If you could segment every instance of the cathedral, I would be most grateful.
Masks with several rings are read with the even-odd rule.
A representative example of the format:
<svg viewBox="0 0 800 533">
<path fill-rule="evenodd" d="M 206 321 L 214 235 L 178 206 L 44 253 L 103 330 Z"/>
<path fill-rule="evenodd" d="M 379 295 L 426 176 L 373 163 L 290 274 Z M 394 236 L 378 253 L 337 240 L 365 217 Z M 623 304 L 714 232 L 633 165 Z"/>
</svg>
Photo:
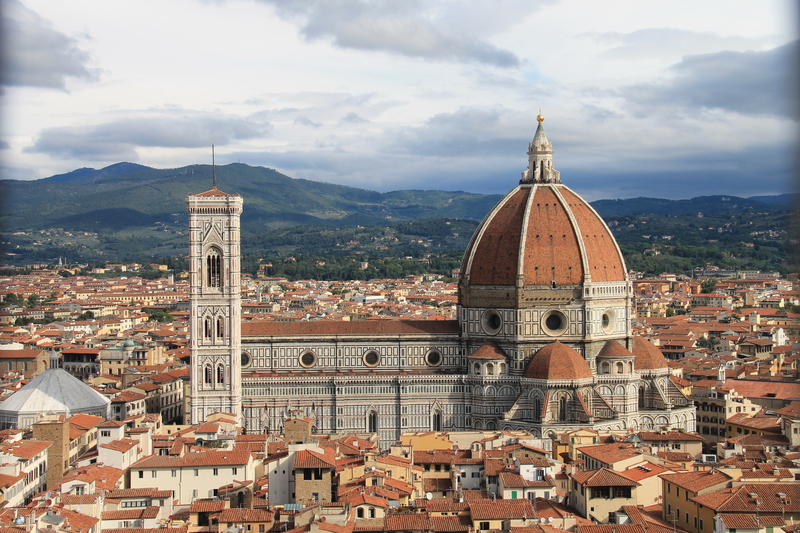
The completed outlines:
<svg viewBox="0 0 800 533">
<path fill-rule="evenodd" d="M 249 432 L 280 431 L 289 412 L 300 410 L 312 420 L 316 432 L 377 432 L 382 446 L 395 442 L 402 431 L 523 430 L 540 439 L 578 428 L 625 430 L 671 428 L 695 432 L 695 409 L 672 381 L 664 356 L 650 341 L 631 335 L 631 286 L 621 251 L 606 224 L 588 203 L 561 182 L 539 114 L 536 132 L 528 147 L 528 165 L 519 182 L 487 215 L 475 232 L 464 254 L 458 288 L 457 321 L 402 320 L 279 322 L 241 322 L 239 223 L 243 198 L 216 189 L 186 197 L 190 221 L 191 423 L 197 423 L 213 412 L 235 413 Z"/>
</svg>

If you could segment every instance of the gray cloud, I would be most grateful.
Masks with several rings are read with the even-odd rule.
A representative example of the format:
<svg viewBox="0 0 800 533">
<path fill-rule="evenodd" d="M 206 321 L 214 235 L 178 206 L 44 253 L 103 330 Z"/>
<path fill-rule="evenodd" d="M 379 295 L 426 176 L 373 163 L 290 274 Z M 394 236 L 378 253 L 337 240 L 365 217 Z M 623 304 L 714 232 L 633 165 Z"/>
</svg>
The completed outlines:
<svg viewBox="0 0 800 533">
<path fill-rule="evenodd" d="M 323 124 L 315 122 L 304 116 L 296 116 L 294 123 L 299 125 L 310 126 L 315 128 L 319 128 Z"/>
<path fill-rule="evenodd" d="M 236 117 L 187 112 L 179 114 L 154 114 L 132 118 L 122 118 L 95 125 L 50 128 L 42 131 L 33 146 L 27 147 L 24 152 L 45 153 L 55 156 L 107 160 L 137 160 L 136 147 L 192 148 L 206 146 L 212 143 L 225 146 L 235 140 L 240 140 L 265 137 L 271 129 L 271 124 L 253 122 Z"/>
<path fill-rule="evenodd" d="M 481 38 L 474 32 L 460 32 L 458 28 L 451 28 L 446 22 L 460 20 L 446 12 L 440 6 L 426 11 L 427 4 L 418 0 L 395 2 L 387 0 L 311 0 L 303 2 L 284 2 L 280 0 L 261 0 L 273 5 L 277 14 L 298 24 L 302 35 L 308 40 L 331 39 L 335 45 L 344 48 L 380 51 L 424 59 L 480 63 L 506 68 L 519 66 L 520 60 L 514 53 L 497 47 Z"/>
<path fill-rule="evenodd" d="M 368 120 L 362 117 L 358 114 L 354 112 L 349 112 L 341 118 L 341 122 L 348 123 L 352 123 L 352 124 L 369 122 Z"/>
<path fill-rule="evenodd" d="M 640 58 L 652 59 L 654 57 L 678 57 L 690 54 L 694 55 L 714 52 L 722 49 L 727 50 L 737 50 L 759 48 L 764 44 L 765 39 L 755 39 L 738 36 L 723 36 L 709 32 L 697 32 L 673 28 L 647 28 L 628 33 L 613 32 L 584 34 L 583 37 L 591 38 L 601 43 L 612 43 L 618 45 L 600 54 L 601 56 L 612 59 L 627 60 L 634 60 Z"/>
<path fill-rule="evenodd" d="M 10 149 L 10 145 L 7 141 L 3 140 L 0 140 L 0 150 L 5 150 Z"/>
<path fill-rule="evenodd" d="M 61 89 L 65 88 L 67 78 L 94 80 L 97 72 L 89 67 L 90 59 L 89 54 L 80 48 L 77 40 L 54 29 L 51 23 L 15 0 L 5 0 L 2 7 L 2 21 L 0 27 L 2 31 L 2 86 L 28 86 Z"/>
<path fill-rule="evenodd" d="M 798 43 L 795 41 L 770 50 L 758 52 L 738 52 L 728 51 L 684 57 L 682 61 L 671 67 L 674 77 L 660 84 L 641 84 L 625 87 L 618 93 L 630 103 L 642 107 L 642 113 L 654 107 L 674 107 L 688 110 L 699 109 L 717 109 L 731 111 L 746 115 L 763 115 L 797 117 L 796 92 L 793 88 L 792 70 L 796 65 Z"/>
</svg>

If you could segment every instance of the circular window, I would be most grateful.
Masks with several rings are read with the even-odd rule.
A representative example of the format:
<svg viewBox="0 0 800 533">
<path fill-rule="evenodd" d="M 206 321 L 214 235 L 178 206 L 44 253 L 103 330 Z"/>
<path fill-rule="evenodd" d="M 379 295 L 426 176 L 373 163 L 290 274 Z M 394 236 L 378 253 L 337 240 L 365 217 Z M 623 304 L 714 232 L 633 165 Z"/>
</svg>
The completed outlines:
<svg viewBox="0 0 800 533">
<path fill-rule="evenodd" d="M 607 334 L 613 333 L 614 329 L 614 322 L 615 316 L 613 310 L 606 310 L 603 314 L 601 319 L 602 327 L 603 331 Z"/>
<path fill-rule="evenodd" d="M 433 350 L 426 354 L 425 360 L 428 366 L 436 366 L 440 365 L 442 361 L 442 357 L 439 351 Z"/>
<path fill-rule="evenodd" d="M 300 355 L 299 360 L 302 367 L 308 368 L 313 367 L 316 363 L 317 358 L 314 352 L 310 351 L 305 351 Z"/>
<path fill-rule="evenodd" d="M 246 352 L 242 352 L 240 357 L 241 365 L 242 368 L 248 367 L 251 364 L 252 360 L 250 355 Z"/>
<path fill-rule="evenodd" d="M 364 354 L 363 359 L 364 364 L 371 367 L 374 367 L 378 365 L 380 361 L 380 357 L 378 353 L 374 350 L 370 350 Z"/>
<path fill-rule="evenodd" d="M 550 311 L 543 316 L 542 321 L 542 325 L 544 332 L 548 335 L 559 335 L 565 332 L 567 328 L 567 320 L 565 315 L 559 311 Z"/>
<path fill-rule="evenodd" d="M 493 335 L 497 334 L 500 330 L 502 326 L 502 317 L 495 309 L 489 309 L 484 312 L 481 318 L 481 324 L 482 328 L 486 334 Z"/>
</svg>

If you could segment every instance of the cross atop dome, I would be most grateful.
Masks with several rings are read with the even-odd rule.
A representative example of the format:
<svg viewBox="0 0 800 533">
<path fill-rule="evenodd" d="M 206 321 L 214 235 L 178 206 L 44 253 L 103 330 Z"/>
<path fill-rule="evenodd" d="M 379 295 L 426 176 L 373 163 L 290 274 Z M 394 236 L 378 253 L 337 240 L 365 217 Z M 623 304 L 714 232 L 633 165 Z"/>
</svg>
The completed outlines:
<svg viewBox="0 0 800 533">
<path fill-rule="evenodd" d="M 552 145 L 547 138 L 543 126 L 544 117 L 540 111 L 537 119 L 538 125 L 533 139 L 529 144 L 529 148 L 527 153 L 529 157 L 529 165 L 527 170 L 522 173 L 522 177 L 519 183 L 561 183 L 560 176 L 560 172 L 554 169 L 552 163 L 552 158 L 553 152 Z"/>
</svg>

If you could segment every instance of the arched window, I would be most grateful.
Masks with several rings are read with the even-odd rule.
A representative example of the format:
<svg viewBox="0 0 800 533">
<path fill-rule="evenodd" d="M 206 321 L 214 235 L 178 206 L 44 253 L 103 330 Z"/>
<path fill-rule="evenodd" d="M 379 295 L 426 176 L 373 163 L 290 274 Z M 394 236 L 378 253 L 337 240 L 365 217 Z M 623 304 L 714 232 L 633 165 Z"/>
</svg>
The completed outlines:
<svg viewBox="0 0 800 533">
<path fill-rule="evenodd" d="M 602 369 L 601 373 L 608 374 L 610 373 L 610 363 L 606 361 L 607 362 L 603 362 L 601 369 L 602 367 Z"/>
<path fill-rule="evenodd" d="M 357 518 L 364 518 L 364 510 L 362 507 L 358 507 L 360 508 L 357 508 Z"/>
<path fill-rule="evenodd" d="M 219 249 L 215 248 L 211 248 L 208 252 L 206 258 L 206 283 L 208 287 L 215 288 L 220 288 L 222 285 L 222 268 L 221 253 Z"/>
<path fill-rule="evenodd" d="M 541 399 L 537 397 L 537 398 L 534 399 L 534 417 L 533 415 L 534 420 L 540 420 L 541 418 L 542 403 Z"/>
<path fill-rule="evenodd" d="M 431 428 L 434 431 L 442 431 L 442 415 L 441 411 L 437 410 L 432 413 Z"/>
<path fill-rule="evenodd" d="M 207 339 L 211 339 L 212 337 L 212 330 L 211 319 L 210 317 L 206 317 L 204 321 L 204 328 L 205 338 Z"/>
<path fill-rule="evenodd" d="M 221 364 L 217 366 L 217 381 L 216 379 L 217 384 L 224 384 L 225 382 L 224 375 L 224 371 L 223 364 L 222 366 Z"/>
<path fill-rule="evenodd" d="M 473 366 L 473 370 L 474 374 L 479 375 L 480 373 L 480 365 L 477 363 L 476 362 Z"/>
<path fill-rule="evenodd" d="M 222 317 L 218 317 L 217 320 L 217 339 L 221 339 L 220 340 L 224 339 L 224 318 Z"/>
<path fill-rule="evenodd" d="M 638 393 L 638 405 L 640 409 L 644 409 L 646 407 L 646 403 L 645 394 L 646 392 L 644 387 L 640 387 Z"/>
<path fill-rule="evenodd" d="M 494 375 L 495 371 L 494 370 L 494 364 L 492 363 L 488 363 L 486 366 L 486 374 L 489 375 Z"/>
<path fill-rule="evenodd" d="M 367 413 L 367 431 L 370 433 L 378 433 L 378 412 L 372 410 Z"/>
<path fill-rule="evenodd" d="M 566 397 L 562 396 L 559 401 L 559 421 L 563 422 L 568 420 L 568 402 Z"/>
<path fill-rule="evenodd" d="M 369 509 L 369 518 L 375 518 L 375 509 L 371 507 Z"/>
<path fill-rule="evenodd" d="M 617 362 L 616 365 L 616 373 L 620 374 L 624 373 L 624 366 L 622 362 Z"/>
<path fill-rule="evenodd" d="M 208 385 L 212 384 L 212 369 L 210 365 L 206 365 L 204 371 L 205 376 L 204 378 L 205 384 L 209 384 Z"/>
</svg>

